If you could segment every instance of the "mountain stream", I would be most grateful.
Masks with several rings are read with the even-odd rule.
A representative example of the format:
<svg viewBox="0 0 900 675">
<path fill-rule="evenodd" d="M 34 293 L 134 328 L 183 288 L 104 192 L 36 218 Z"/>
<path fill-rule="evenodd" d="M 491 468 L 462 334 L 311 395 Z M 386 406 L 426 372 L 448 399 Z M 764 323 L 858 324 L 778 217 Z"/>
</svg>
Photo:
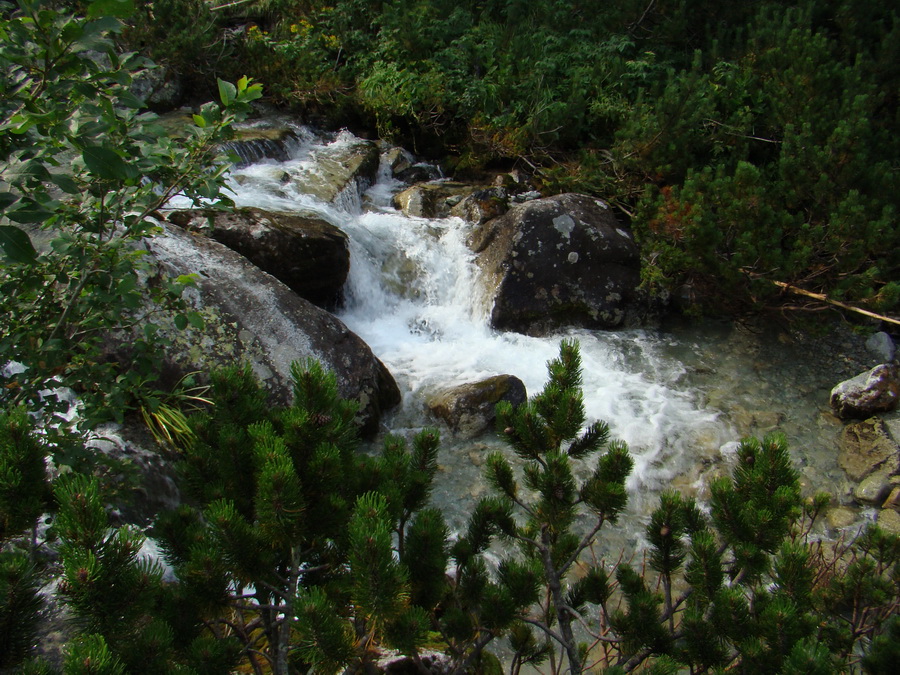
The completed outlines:
<svg viewBox="0 0 900 675">
<path fill-rule="evenodd" d="M 404 400 L 386 421 L 389 432 L 409 435 L 426 425 L 437 424 L 425 411 L 424 398 L 441 389 L 503 373 L 517 375 L 532 395 L 546 383 L 546 362 L 557 354 L 561 338 L 575 338 L 581 343 L 584 401 L 589 420 L 606 420 L 615 436 L 627 441 L 636 464 L 628 484 L 631 499 L 622 526 L 603 536 L 610 547 L 640 548 L 642 525 L 662 489 L 675 487 L 703 499 L 707 478 L 727 472 L 741 437 L 779 431 L 786 434 L 807 491 L 827 490 L 844 502 L 849 488 L 836 460 L 840 424 L 828 411 L 828 393 L 833 384 L 870 366 L 859 353 L 860 340 L 851 333 L 829 336 L 826 347 L 774 327 L 755 331 L 729 323 L 685 322 L 653 328 L 606 331 L 567 329 L 542 338 L 497 331 L 488 326 L 489 306 L 477 287 L 473 255 L 464 244 L 469 226 L 461 218 L 431 219 L 407 217 L 391 206 L 391 196 L 406 185 L 394 180 L 383 165 L 375 185 L 362 192 L 346 189 L 331 204 L 299 191 L 287 177 L 303 174 L 331 150 L 355 139 L 346 132 L 326 137 L 297 127 L 286 162 L 260 158 L 232 171 L 230 178 L 236 204 L 284 212 L 314 213 L 342 229 L 350 238 L 351 268 L 339 317 L 366 342 L 394 375 Z M 490 450 L 506 447 L 494 433 L 463 443 L 444 430 L 433 502 L 443 509 L 452 527 L 461 529 L 475 501 L 489 491 L 481 476 L 484 458 Z"/>
</svg>

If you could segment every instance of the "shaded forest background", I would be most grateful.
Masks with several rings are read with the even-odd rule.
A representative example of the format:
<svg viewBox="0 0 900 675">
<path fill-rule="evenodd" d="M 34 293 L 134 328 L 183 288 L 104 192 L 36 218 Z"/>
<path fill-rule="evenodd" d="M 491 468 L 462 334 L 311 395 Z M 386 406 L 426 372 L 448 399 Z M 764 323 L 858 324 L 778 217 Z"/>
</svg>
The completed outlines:
<svg viewBox="0 0 900 675">
<path fill-rule="evenodd" d="M 486 170 L 517 167 L 537 176 L 545 193 L 580 191 L 604 197 L 629 216 L 645 250 L 644 281 L 653 290 L 670 291 L 721 313 L 793 303 L 773 281 L 785 282 L 878 312 L 894 313 L 900 305 L 900 228 L 896 227 L 900 113 L 900 22 L 892 5 L 852 0 L 718 3 L 705 0 L 622 0 L 613 4 L 544 0 L 408 0 L 395 2 L 267 0 L 209 4 L 203 0 L 139 0 L 124 41 L 185 78 L 186 89 L 208 98 L 218 76 L 233 81 L 245 73 L 263 83 L 269 100 L 321 125 L 344 126 L 392 140 L 439 161 L 456 177 L 478 176 Z"/>
</svg>

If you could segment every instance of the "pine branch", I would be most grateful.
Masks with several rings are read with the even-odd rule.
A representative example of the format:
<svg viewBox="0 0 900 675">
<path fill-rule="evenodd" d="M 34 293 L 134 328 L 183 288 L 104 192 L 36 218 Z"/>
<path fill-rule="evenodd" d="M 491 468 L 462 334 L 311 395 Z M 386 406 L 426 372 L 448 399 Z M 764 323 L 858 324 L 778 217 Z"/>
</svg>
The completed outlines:
<svg viewBox="0 0 900 675">
<path fill-rule="evenodd" d="M 530 618 L 525 617 L 521 619 L 525 623 L 535 626 L 541 630 L 549 637 L 560 644 L 563 643 L 562 637 L 544 623 Z"/>
<path fill-rule="evenodd" d="M 564 575 L 571 565 L 573 565 L 582 552 L 588 548 L 592 543 L 595 535 L 601 529 L 605 522 L 605 518 L 601 516 L 597 523 L 591 531 L 584 535 L 573 553 L 559 569 L 559 574 Z"/>
</svg>

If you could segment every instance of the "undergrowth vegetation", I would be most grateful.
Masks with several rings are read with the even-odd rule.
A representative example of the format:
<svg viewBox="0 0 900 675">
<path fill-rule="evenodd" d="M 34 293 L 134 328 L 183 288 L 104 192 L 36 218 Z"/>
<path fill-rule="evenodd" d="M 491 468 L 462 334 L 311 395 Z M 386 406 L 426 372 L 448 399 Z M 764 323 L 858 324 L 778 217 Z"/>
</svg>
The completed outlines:
<svg viewBox="0 0 900 675">
<path fill-rule="evenodd" d="M 822 494 L 805 499 L 783 437 L 744 440 L 730 473 L 712 481 L 708 504 L 666 490 L 646 523 L 644 551 L 605 551 L 603 529 L 613 527 L 629 501 L 625 483 L 633 465 L 628 450 L 601 421 L 585 426 L 578 344 L 563 341 L 543 390 L 518 407 L 498 405 L 497 426 L 510 448 L 486 458 L 486 478 L 496 494 L 479 499 L 462 531 L 452 534 L 441 511 L 428 503 L 438 466 L 439 435 L 426 428 L 409 439 L 387 436 L 379 455 L 359 453 L 354 416 L 357 404 L 339 398 L 335 377 L 313 361 L 292 366 L 295 400 L 288 408 L 273 408 L 247 366 L 213 373 L 207 408 L 189 416 L 191 434 L 179 453 L 178 467 L 186 499 L 182 507 L 160 514 L 150 530 L 165 563 L 140 554 L 147 536 L 133 525 L 112 526 L 102 478 L 85 472 L 65 472 L 49 484 L 42 464 L 49 450 L 25 413 L 0 414 L 0 645 L 0 665 L 37 673 L 54 673 L 48 664 L 28 659 L 41 616 L 40 578 L 50 570 L 62 577 L 55 594 L 68 608 L 73 634 L 63 673 L 376 673 L 384 656 L 403 657 L 412 673 L 519 673 L 526 665 L 549 673 L 718 672 L 729 669 L 757 673 L 893 672 L 900 601 L 900 538 L 873 525 L 852 541 L 832 543 L 812 536 L 814 521 L 830 498 Z M 36 520 L 41 513 L 52 513 L 52 529 L 37 536 Z M 502 663 L 489 647 L 504 647 Z"/>
<path fill-rule="evenodd" d="M 516 163 L 539 176 L 546 192 L 574 190 L 600 195 L 631 216 L 644 248 L 646 286 L 702 300 L 718 311 L 742 311 L 787 302 L 776 280 L 882 312 L 896 311 L 900 299 L 897 214 L 899 133 L 897 111 L 900 54 L 900 22 L 895 8 L 854 0 L 806 0 L 798 3 L 629 0 L 601 5 L 551 0 L 525 1 L 420 0 L 397 2 L 274 0 L 222 4 L 212 12 L 203 0 L 162 0 L 140 4 L 160 16 L 176 16 L 175 22 L 143 21 L 128 36 L 187 74 L 205 68 L 209 76 L 238 67 L 264 82 L 271 99 L 336 125 L 360 124 L 445 162 L 456 173 Z"/>
</svg>

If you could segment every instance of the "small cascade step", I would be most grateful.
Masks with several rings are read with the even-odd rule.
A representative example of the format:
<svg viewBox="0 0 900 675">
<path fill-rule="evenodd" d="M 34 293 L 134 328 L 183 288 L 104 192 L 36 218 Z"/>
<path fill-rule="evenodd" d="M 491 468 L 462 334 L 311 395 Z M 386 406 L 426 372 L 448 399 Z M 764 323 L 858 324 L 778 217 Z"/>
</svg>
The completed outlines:
<svg viewBox="0 0 900 675">
<path fill-rule="evenodd" d="M 264 138 L 237 139 L 223 143 L 223 149 L 226 153 L 237 155 L 241 160 L 235 164 L 239 169 L 267 159 L 283 162 L 290 160 L 293 150 L 302 141 L 293 131 L 287 130 L 278 138 Z"/>
</svg>

